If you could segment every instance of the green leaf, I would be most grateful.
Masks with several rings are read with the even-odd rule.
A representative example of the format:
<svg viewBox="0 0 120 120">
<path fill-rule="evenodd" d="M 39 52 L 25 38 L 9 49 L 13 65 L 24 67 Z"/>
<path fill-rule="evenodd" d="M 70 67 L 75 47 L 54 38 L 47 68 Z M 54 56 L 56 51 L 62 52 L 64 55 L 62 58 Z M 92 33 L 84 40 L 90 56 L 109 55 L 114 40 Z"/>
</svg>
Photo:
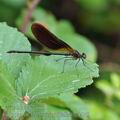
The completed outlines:
<svg viewBox="0 0 120 120">
<path fill-rule="evenodd" d="M 54 106 L 58 107 L 58 109 L 63 108 L 63 109 L 67 109 L 72 112 L 73 116 L 79 118 L 81 118 L 87 120 L 89 115 L 89 111 L 87 105 L 78 97 L 74 95 L 70 94 L 62 94 L 59 96 L 53 97 L 47 98 L 49 99 L 44 99 L 43 102 L 48 104 Z"/>
<path fill-rule="evenodd" d="M 68 21 L 66 20 L 61 20 L 58 22 L 57 23 L 56 28 L 57 26 L 55 33 L 56 35 L 65 36 L 66 31 L 67 29 L 67 33 L 70 34 L 74 34 L 75 32 L 75 31 L 72 24 Z"/>
<path fill-rule="evenodd" d="M 18 120 L 18 118 L 19 118 L 24 114 L 25 110 L 24 108 L 23 110 L 23 104 L 25 107 L 25 105 L 22 100 L 23 99 L 19 97 L 21 96 L 18 96 L 15 87 L 16 89 L 15 85 L 15 81 L 17 81 L 13 78 L 15 77 L 11 75 L 4 64 L 1 61 L 0 63 L 1 68 L 0 71 L 0 92 L 1 90 L 0 95 L 0 105 L 4 111 L 5 113 L 6 111 L 7 116 L 11 117 L 9 118 L 14 118 L 14 120 Z"/>
<path fill-rule="evenodd" d="M 93 81 L 92 80 L 93 77 L 98 77 L 98 69 L 96 65 L 94 64 L 90 64 L 86 63 L 87 67 L 83 65 L 82 61 L 81 63 L 80 61 L 76 69 L 75 66 L 76 62 L 75 60 L 71 60 L 66 63 L 65 68 L 65 72 L 63 73 L 61 73 L 63 69 L 63 61 L 58 62 L 54 61 L 59 58 L 55 56 L 44 56 L 44 55 L 40 57 L 36 57 L 34 60 L 28 61 L 28 64 L 24 67 L 23 68 L 19 78 L 17 82 L 18 83 L 18 87 L 17 87 L 19 92 L 17 93 L 23 93 L 24 95 L 28 94 L 26 95 L 30 96 L 31 100 L 33 100 L 37 98 L 39 99 L 55 95 L 60 94 L 64 92 L 70 92 L 72 93 L 77 92 L 78 88 L 85 87 L 86 85 L 90 85 Z M 89 66 L 90 68 L 90 69 L 88 68 Z"/>
<path fill-rule="evenodd" d="M 114 87 L 119 89 L 120 87 L 120 75 L 116 74 L 118 73 L 113 73 L 109 76 L 111 77 L 111 81 Z"/>
<path fill-rule="evenodd" d="M 72 115 L 71 114 L 68 110 L 64 109 L 60 108 L 62 109 L 52 106 L 42 103 L 34 103 L 27 105 L 22 102 L 18 101 L 16 101 L 12 106 L 8 107 L 7 114 L 11 119 L 18 120 L 18 119 L 22 120 L 26 119 L 25 120 L 33 119 L 31 120 L 49 120 L 50 118 L 56 120 L 63 119 L 67 120 L 71 120 Z"/>
<path fill-rule="evenodd" d="M 10 116 L 8 117 L 14 120 L 19 120 L 24 114 L 27 108 L 27 105 L 22 102 L 22 100 L 16 99 L 18 100 L 14 101 L 14 103 L 6 107 L 7 111 L 6 110 L 7 116 Z"/>
<path fill-rule="evenodd" d="M 110 71 L 109 76 L 109 78 L 101 79 L 101 81 L 99 81 L 96 83 L 96 87 L 102 91 L 106 96 L 107 97 L 112 98 L 113 96 L 120 100 L 120 91 L 119 93 L 120 89 L 120 77 L 118 73 L 111 73 Z"/>
<path fill-rule="evenodd" d="M 26 110 L 26 103 L 25 105 L 22 99 L 23 99 L 23 96 L 19 96 L 19 94 L 17 94 L 16 81 L 14 78 L 15 77 L 11 75 L 4 64 L 1 61 L 0 63 L 1 68 L 0 71 L 0 92 L 1 90 L 0 95 L 0 105 L 3 109 L 5 113 L 6 111 L 7 116 L 8 116 L 12 119 L 17 120 L 22 116 L 23 116 Z"/>
<path fill-rule="evenodd" d="M 90 111 L 90 116 L 89 120 L 119 120 L 119 116 L 114 110 L 109 108 L 110 107 L 103 106 L 103 104 L 99 104 L 94 101 L 95 102 L 88 102 L 89 109 L 91 112 Z M 104 109 L 104 113 L 103 111 Z"/>
<path fill-rule="evenodd" d="M 1 90 L 0 95 L 0 106 L 5 110 L 9 110 L 5 107 L 8 107 L 12 105 L 17 98 L 20 98 L 16 95 L 16 91 L 14 87 L 15 85 L 14 86 L 15 81 L 14 77 L 10 74 L 5 65 L 0 61 L 0 69 L 1 67 L 0 72 L 0 92 Z"/>
<path fill-rule="evenodd" d="M 114 94 L 114 90 L 109 82 L 105 80 L 101 80 L 103 81 L 98 81 L 96 85 L 96 87 L 100 89 L 106 96 L 112 96 Z"/>
<path fill-rule="evenodd" d="M 28 41 L 24 35 L 16 30 L 17 29 L 8 26 L 4 23 L 0 23 L 0 92 L 0 105 L 4 110 L 5 111 L 10 114 L 10 113 L 14 113 L 16 112 L 14 111 L 18 109 L 10 109 L 16 104 L 16 101 L 22 102 L 23 103 L 22 99 L 23 95 L 22 97 L 17 94 L 16 81 L 16 77 L 17 79 L 19 75 L 22 68 L 31 57 L 27 54 L 10 54 L 6 53 L 7 51 L 12 50 L 31 50 L 30 47 L 30 45 Z M 21 110 L 21 113 L 24 113 L 24 111 L 22 112 Z M 19 116 L 18 114 L 17 116 Z"/>
<path fill-rule="evenodd" d="M 60 96 L 57 98 L 61 98 L 59 99 L 65 102 L 63 103 L 65 103 L 67 108 L 71 110 L 75 116 L 79 116 L 78 117 L 83 119 L 86 120 L 88 119 L 89 115 L 89 111 L 87 105 L 78 97 L 74 95 L 70 94 L 64 94 Z"/>
<path fill-rule="evenodd" d="M 64 109 L 62 109 L 55 107 L 45 104 L 37 104 L 33 107 L 32 105 L 31 113 L 32 119 L 37 120 L 51 120 L 49 119 L 56 120 L 62 120 L 60 119 L 65 120 L 72 120 L 72 116 L 70 112 L 68 110 Z"/>
<path fill-rule="evenodd" d="M 7 51 L 14 50 L 31 50 L 31 48 L 30 44 L 27 39 L 22 33 L 18 32 L 16 28 L 13 28 L 8 26 L 4 23 L 0 23 L 0 58 L 3 62 L 7 64 L 8 69 L 13 75 L 14 73 L 15 78 L 17 77 L 23 65 L 26 63 L 29 58 L 30 60 L 30 56 L 26 54 L 25 55 L 23 54 L 10 54 L 6 53 Z"/>
<path fill-rule="evenodd" d="M 20 119 L 23 120 L 23 119 L 27 120 L 25 119 L 30 120 L 28 119 L 32 120 L 30 119 L 35 120 L 49 120 L 50 118 L 54 120 L 64 119 L 67 120 L 71 120 L 72 115 L 71 114 L 68 110 L 64 109 L 60 108 L 62 109 L 52 106 L 42 103 L 38 102 L 40 103 L 36 102 L 38 103 L 30 103 L 27 105 L 22 102 L 18 101 L 16 101 L 9 109 L 8 107 L 8 111 L 7 111 L 10 118 L 16 120 Z"/>
</svg>

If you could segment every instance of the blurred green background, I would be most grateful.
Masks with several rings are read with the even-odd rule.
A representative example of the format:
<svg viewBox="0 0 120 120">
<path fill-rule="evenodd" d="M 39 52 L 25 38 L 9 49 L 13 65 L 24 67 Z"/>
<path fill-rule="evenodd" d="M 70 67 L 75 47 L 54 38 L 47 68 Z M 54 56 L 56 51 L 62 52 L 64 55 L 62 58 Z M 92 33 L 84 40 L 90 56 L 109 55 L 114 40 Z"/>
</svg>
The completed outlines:
<svg viewBox="0 0 120 120">
<path fill-rule="evenodd" d="M 89 61 L 96 62 L 100 65 L 100 77 L 94 80 L 94 84 L 85 88 L 79 90 L 77 95 L 84 99 L 89 109 L 90 113 L 90 120 L 120 120 L 120 0 L 41 0 L 39 4 L 35 7 L 27 27 L 25 33 L 30 39 L 34 49 L 38 48 L 38 47 L 33 39 L 34 38 L 31 34 L 30 28 L 29 27 L 32 21 L 39 21 L 46 25 L 49 29 L 62 39 L 67 39 L 74 47 L 74 40 L 81 40 L 81 45 L 76 46 L 83 52 L 87 53 L 87 58 Z M 8 25 L 17 27 L 21 30 L 25 22 L 25 18 L 33 0 L 0 0 L 0 22 L 7 22 Z"/>
</svg>

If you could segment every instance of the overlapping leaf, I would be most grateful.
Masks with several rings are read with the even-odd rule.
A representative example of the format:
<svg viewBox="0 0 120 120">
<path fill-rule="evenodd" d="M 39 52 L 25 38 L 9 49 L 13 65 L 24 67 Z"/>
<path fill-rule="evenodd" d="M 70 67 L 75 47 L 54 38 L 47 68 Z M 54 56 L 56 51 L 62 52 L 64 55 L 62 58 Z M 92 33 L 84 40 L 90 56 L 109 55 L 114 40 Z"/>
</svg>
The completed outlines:
<svg viewBox="0 0 120 120">
<path fill-rule="evenodd" d="M 13 74 L 14 74 L 15 77 L 17 77 L 22 67 L 27 61 L 30 57 L 31 56 L 22 54 L 21 55 L 17 54 L 8 54 L 5 52 L 12 50 L 31 50 L 31 47 L 27 39 L 22 33 L 18 32 L 16 28 L 13 28 L 8 26 L 4 23 L 0 23 L 0 59 L 6 63 L 9 71 Z"/>
<path fill-rule="evenodd" d="M 66 109 L 71 112 L 72 112 L 73 117 L 80 118 L 87 120 L 88 120 L 89 116 L 89 111 L 87 105 L 78 97 L 74 95 L 70 94 L 62 94 L 62 95 L 54 97 L 51 97 L 47 99 L 43 100 L 43 102 L 48 104 L 54 107 L 54 106 L 58 108 Z"/>
</svg>

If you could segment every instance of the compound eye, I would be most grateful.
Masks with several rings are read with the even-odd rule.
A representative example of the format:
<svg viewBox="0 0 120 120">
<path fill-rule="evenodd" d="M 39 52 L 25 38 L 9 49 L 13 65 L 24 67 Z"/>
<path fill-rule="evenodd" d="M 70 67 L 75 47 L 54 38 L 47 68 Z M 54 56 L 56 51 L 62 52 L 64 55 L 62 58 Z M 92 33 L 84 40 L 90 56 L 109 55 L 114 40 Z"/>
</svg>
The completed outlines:
<svg viewBox="0 0 120 120">
<path fill-rule="evenodd" d="M 82 56 L 85 60 L 86 58 L 86 54 L 84 53 L 82 53 Z"/>
</svg>

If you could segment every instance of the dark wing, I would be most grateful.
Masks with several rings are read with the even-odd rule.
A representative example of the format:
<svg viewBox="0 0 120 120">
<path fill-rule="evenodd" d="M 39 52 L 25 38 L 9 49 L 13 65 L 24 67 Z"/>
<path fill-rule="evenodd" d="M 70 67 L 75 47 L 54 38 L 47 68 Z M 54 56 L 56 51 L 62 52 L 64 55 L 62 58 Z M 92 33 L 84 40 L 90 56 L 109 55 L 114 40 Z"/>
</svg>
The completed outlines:
<svg viewBox="0 0 120 120">
<path fill-rule="evenodd" d="M 38 41 L 43 45 L 52 50 L 56 50 L 63 49 L 63 50 L 69 52 L 74 50 L 67 44 L 63 41 L 58 38 L 46 28 L 42 25 L 39 23 L 33 23 L 31 28 L 32 30 L 32 32 Z"/>
</svg>

